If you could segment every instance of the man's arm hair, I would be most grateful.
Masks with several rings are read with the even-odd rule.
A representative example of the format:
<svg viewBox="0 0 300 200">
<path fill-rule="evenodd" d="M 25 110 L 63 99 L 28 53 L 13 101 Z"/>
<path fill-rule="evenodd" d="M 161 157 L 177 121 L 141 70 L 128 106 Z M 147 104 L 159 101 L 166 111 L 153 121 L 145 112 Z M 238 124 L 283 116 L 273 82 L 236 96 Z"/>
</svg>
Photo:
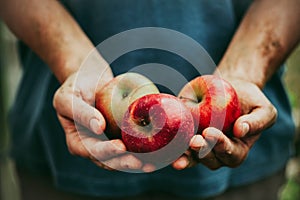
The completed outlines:
<svg viewBox="0 0 300 200">
<path fill-rule="evenodd" d="M 47 63 L 60 82 L 63 82 L 69 75 L 78 70 L 80 65 L 94 46 L 71 15 L 66 10 L 63 5 L 61 5 L 59 1 L 51 0 L 0 0 L 0 16 L 16 36 L 25 43 Z M 103 62 L 103 66 L 107 67 L 107 63 L 100 57 L 100 62 Z"/>
<path fill-rule="evenodd" d="M 300 0 L 255 0 L 248 10 L 234 36 L 224 56 L 219 65 L 220 75 L 237 77 L 254 83 L 261 88 L 265 85 L 266 82 L 284 61 L 299 42 L 300 36 L 300 8 L 299 10 Z"/>
</svg>

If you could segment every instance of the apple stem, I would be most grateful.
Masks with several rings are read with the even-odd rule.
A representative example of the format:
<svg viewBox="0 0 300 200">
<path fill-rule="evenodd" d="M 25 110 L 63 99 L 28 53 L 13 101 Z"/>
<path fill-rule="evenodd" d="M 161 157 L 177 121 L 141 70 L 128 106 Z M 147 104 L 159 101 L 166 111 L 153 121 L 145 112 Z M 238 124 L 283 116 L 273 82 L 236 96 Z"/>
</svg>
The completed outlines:
<svg viewBox="0 0 300 200">
<path fill-rule="evenodd" d="M 142 119 L 140 123 L 141 123 L 142 126 L 147 126 L 149 123 L 144 119 Z"/>
<path fill-rule="evenodd" d="M 122 95 L 123 99 L 127 97 L 128 96 L 128 92 L 124 92 Z"/>
<path fill-rule="evenodd" d="M 179 99 L 182 99 L 191 101 L 195 103 L 199 103 L 201 100 L 201 99 L 197 101 L 193 99 L 181 96 L 180 95 Z"/>
</svg>

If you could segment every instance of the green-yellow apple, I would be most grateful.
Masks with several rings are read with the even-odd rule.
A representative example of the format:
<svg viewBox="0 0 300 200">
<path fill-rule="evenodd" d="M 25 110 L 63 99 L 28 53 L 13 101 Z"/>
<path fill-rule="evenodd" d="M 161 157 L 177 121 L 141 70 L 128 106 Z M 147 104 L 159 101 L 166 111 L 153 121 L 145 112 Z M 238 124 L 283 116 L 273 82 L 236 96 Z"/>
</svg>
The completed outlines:
<svg viewBox="0 0 300 200">
<path fill-rule="evenodd" d="M 129 106 L 132 102 L 141 97 L 148 94 L 152 94 L 159 93 L 159 91 L 153 82 L 144 76 L 138 73 L 128 72 L 115 77 L 103 87 L 96 92 L 95 103 L 96 108 L 101 112 L 104 117 L 106 121 L 106 126 L 105 133 L 109 139 L 121 138 L 121 132 L 120 128 L 123 117 Z"/>
</svg>

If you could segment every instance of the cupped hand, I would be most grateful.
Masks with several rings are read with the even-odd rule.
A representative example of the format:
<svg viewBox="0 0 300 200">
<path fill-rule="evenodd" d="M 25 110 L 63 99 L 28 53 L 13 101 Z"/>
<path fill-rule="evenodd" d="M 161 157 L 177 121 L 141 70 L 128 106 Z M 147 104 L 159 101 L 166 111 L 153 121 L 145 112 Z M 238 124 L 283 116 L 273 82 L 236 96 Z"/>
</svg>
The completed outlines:
<svg viewBox="0 0 300 200">
<path fill-rule="evenodd" d="M 101 113 L 94 107 L 96 83 L 98 89 L 114 77 L 109 69 L 102 76 L 103 77 L 98 83 L 98 78 L 93 73 L 85 72 L 77 72 L 69 76 L 66 80 L 56 92 L 53 101 L 54 108 L 56 109 L 58 118 L 64 130 L 66 137 L 66 141 L 69 152 L 74 155 L 90 159 L 99 167 L 112 170 L 120 170 L 125 171 L 142 169 L 144 167 L 141 161 L 131 155 L 126 153 L 126 148 L 123 142 L 118 139 L 112 140 L 108 140 L 103 133 L 106 125 L 105 120 Z"/>
<path fill-rule="evenodd" d="M 275 123 L 277 115 L 277 111 L 276 109 L 256 85 L 247 81 L 239 79 L 227 78 L 226 80 L 230 82 L 235 89 L 238 95 L 240 101 L 242 114 L 235 122 L 233 128 L 233 137 L 229 137 L 219 130 L 212 127 L 206 128 L 202 133 L 202 135 L 194 135 L 190 142 L 190 148 L 179 158 L 172 164 L 173 168 L 180 170 L 185 168 L 194 166 L 201 163 L 211 169 L 217 169 L 223 166 L 236 167 L 240 165 L 246 158 L 251 148 L 259 138 L 262 131 L 266 129 Z"/>
</svg>

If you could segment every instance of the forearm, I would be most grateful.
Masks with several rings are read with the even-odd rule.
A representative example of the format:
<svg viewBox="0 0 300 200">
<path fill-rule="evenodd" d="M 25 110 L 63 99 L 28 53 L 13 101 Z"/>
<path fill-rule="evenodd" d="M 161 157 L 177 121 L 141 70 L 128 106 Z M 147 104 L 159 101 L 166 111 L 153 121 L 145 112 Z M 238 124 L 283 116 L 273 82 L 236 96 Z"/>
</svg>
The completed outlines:
<svg viewBox="0 0 300 200">
<path fill-rule="evenodd" d="M 300 14 L 299 10 L 300 2 L 299 0 L 256 0 L 249 9 L 241 23 L 230 44 L 224 56 L 219 65 L 218 69 L 222 76 L 234 76 L 254 83 L 261 88 L 265 85 L 266 82 L 278 68 L 297 44 L 300 38 Z"/>
<path fill-rule="evenodd" d="M 23 41 L 47 63 L 60 82 L 63 82 L 71 74 L 77 71 L 83 61 L 89 53 L 94 47 L 93 45 L 76 22 L 58 1 L 52 0 L 45 0 L 41 2 L 40 0 L 0 0 L 1 4 L 0 12 L 2 18 L 16 36 Z M 97 58 L 98 64 L 104 68 L 108 66 L 108 65 L 100 55 Z"/>
</svg>

